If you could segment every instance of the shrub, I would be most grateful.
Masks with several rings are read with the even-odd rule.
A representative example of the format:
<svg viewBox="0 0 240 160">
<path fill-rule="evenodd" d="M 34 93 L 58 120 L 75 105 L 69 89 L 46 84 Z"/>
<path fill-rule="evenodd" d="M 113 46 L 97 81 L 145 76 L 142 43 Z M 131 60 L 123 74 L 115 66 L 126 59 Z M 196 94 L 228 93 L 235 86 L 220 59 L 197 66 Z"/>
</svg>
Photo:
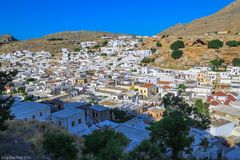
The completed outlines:
<svg viewBox="0 0 240 160">
<path fill-rule="evenodd" d="M 48 153 L 53 154 L 53 155 L 55 159 L 62 158 L 66 160 L 71 160 L 76 158 L 78 153 L 78 149 L 75 143 L 74 137 L 71 136 L 63 133 L 47 132 L 48 133 L 44 134 L 43 147 Z"/>
<path fill-rule="evenodd" d="M 107 54 L 106 53 L 102 53 L 101 56 L 107 56 Z"/>
<path fill-rule="evenodd" d="M 232 61 L 233 66 L 239 66 L 240 68 L 240 58 L 234 58 Z"/>
<path fill-rule="evenodd" d="M 155 53 L 157 49 L 156 48 L 152 48 L 150 49 L 152 53 Z"/>
<path fill-rule="evenodd" d="M 46 40 L 51 41 L 61 41 L 65 39 L 60 38 L 50 38 Z"/>
<path fill-rule="evenodd" d="M 237 41 L 233 40 L 231 41 L 227 41 L 226 44 L 227 46 L 232 47 L 236 47 L 240 46 L 240 41 Z"/>
<path fill-rule="evenodd" d="M 173 50 L 179 50 L 180 48 L 184 48 L 185 46 L 184 42 L 180 40 L 176 41 L 175 42 L 171 44 L 170 48 Z"/>
<path fill-rule="evenodd" d="M 74 52 L 80 52 L 81 50 L 81 48 L 74 48 Z"/>
<path fill-rule="evenodd" d="M 217 39 L 213 40 L 208 42 L 208 48 L 213 49 L 218 49 L 224 46 L 222 45 L 224 44 L 221 40 Z"/>
<path fill-rule="evenodd" d="M 155 61 L 155 59 L 153 58 L 144 57 L 141 62 L 142 63 L 150 63 Z"/>
<path fill-rule="evenodd" d="M 83 152 L 85 157 L 86 156 L 92 155 L 93 160 L 95 158 L 101 160 L 112 160 L 123 159 L 124 153 L 124 148 L 128 143 L 129 142 L 127 138 L 122 133 L 116 132 L 112 129 L 108 128 L 104 128 L 97 130 L 93 131 L 93 133 L 89 135 L 85 136 L 84 147 L 85 145 Z"/>
<path fill-rule="evenodd" d="M 162 44 L 159 42 L 157 42 L 156 45 L 158 47 L 162 47 Z"/>
<path fill-rule="evenodd" d="M 107 46 L 108 42 L 107 40 L 106 40 L 102 42 L 102 47 L 103 47 Z"/>
<path fill-rule="evenodd" d="M 173 54 L 171 55 L 173 59 L 178 59 L 182 57 L 183 53 L 183 51 L 179 50 L 175 50 L 171 53 Z"/>
</svg>

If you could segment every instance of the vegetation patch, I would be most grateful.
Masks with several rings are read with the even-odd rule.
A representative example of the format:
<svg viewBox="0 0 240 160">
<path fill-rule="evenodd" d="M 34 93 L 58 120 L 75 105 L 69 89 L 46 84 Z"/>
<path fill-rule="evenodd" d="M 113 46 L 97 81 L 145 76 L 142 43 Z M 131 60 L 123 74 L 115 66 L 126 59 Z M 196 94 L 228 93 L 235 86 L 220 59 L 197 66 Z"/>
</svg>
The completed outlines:
<svg viewBox="0 0 240 160">
<path fill-rule="evenodd" d="M 226 44 L 227 46 L 232 47 L 236 47 L 240 46 L 240 41 L 232 40 L 231 41 L 227 41 Z"/>
<path fill-rule="evenodd" d="M 209 41 L 208 44 L 208 48 L 211 49 L 218 49 L 223 47 L 224 43 L 224 42 L 218 39 L 214 39 L 216 40 Z"/>
<path fill-rule="evenodd" d="M 185 47 L 185 45 L 183 41 L 179 40 L 175 41 L 175 42 L 171 44 L 170 48 L 173 50 L 178 50 Z"/>
<path fill-rule="evenodd" d="M 238 57 L 234 58 L 232 61 L 232 65 L 234 66 L 236 66 L 240 67 L 240 58 L 236 58 Z"/>
<path fill-rule="evenodd" d="M 155 59 L 154 58 L 144 57 L 141 62 L 142 63 L 146 63 L 144 64 L 150 63 L 155 61 Z"/>
<path fill-rule="evenodd" d="M 176 59 L 174 60 L 179 59 L 182 57 L 183 53 L 183 51 L 181 50 L 174 50 L 171 55 L 173 59 Z"/>
</svg>

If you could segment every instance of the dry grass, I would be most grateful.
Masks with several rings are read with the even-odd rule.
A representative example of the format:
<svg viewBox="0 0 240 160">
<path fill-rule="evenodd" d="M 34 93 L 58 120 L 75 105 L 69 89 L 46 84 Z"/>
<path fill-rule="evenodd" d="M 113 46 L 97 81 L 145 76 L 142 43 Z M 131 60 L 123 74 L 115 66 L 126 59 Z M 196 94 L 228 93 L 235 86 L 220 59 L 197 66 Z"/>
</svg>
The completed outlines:
<svg viewBox="0 0 240 160">
<path fill-rule="evenodd" d="M 30 121 L 13 120 L 8 122 L 9 126 L 8 130 L 3 132 L 0 132 L 0 143 L 3 145 L 0 145 L 0 154 L 21 155 L 27 155 L 31 156 L 32 159 L 45 159 L 46 157 L 47 156 L 42 147 L 43 136 L 47 131 L 51 131 L 51 132 L 68 134 L 65 130 L 49 123 L 44 122 Z M 76 139 L 77 144 L 79 147 L 79 152 L 82 143 L 82 139 L 80 138 L 75 137 Z M 80 151 L 79 154 L 81 154 Z"/>
</svg>

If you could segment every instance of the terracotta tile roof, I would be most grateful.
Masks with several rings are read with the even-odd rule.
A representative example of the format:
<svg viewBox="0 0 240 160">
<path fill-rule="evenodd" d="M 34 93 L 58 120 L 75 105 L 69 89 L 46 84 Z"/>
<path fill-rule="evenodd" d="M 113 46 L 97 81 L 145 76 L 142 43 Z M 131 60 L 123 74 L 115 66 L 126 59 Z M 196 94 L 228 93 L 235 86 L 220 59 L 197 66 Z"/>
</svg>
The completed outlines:
<svg viewBox="0 0 240 160">
<path fill-rule="evenodd" d="M 166 85 L 165 85 L 160 88 L 167 89 L 171 89 L 173 87 Z"/>
<path fill-rule="evenodd" d="M 158 81 L 157 84 L 168 85 L 172 82 L 169 81 Z"/>
<path fill-rule="evenodd" d="M 207 97 L 207 102 L 209 103 L 214 99 L 210 96 Z"/>
<path fill-rule="evenodd" d="M 236 98 L 231 94 L 226 95 L 228 96 L 227 100 L 223 103 L 226 105 L 229 105 L 231 102 L 236 101 Z"/>
<path fill-rule="evenodd" d="M 147 83 L 145 84 L 141 87 L 147 88 L 151 88 L 153 85 L 154 87 L 154 85 L 150 83 Z"/>
<path fill-rule="evenodd" d="M 227 96 L 227 94 L 223 92 L 217 92 L 213 95 L 216 96 Z"/>
<path fill-rule="evenodd" d="M 220 101 L 214 100 L 209 104 L 215 106 L 216 106 L 222 103 L 218 102 Z"/>
</svg>

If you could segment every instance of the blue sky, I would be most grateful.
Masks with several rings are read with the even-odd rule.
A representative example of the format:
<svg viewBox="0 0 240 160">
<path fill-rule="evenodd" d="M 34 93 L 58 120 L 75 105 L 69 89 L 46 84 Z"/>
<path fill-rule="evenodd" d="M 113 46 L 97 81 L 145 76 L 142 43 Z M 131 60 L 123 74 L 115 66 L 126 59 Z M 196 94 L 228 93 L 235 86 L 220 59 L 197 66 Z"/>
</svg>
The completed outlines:
<svg viewBox="0 0 240 160">
<path fill-rule="evenodd" d="M 127 33 L 141 35 L 154 35 L 169 27 L 178 23 L 186 23 L 198 18 L 212 14 L 235 0 L 1 0 L 0 7 L 1 5 L 1 14 L 0 35 L 2 34 L 9 33 L 19 39 L 27 39 L 39 37 L 47 34 L 61 31 L 80 30 L 107 31 L 115 33 Z"/>
</svg>

